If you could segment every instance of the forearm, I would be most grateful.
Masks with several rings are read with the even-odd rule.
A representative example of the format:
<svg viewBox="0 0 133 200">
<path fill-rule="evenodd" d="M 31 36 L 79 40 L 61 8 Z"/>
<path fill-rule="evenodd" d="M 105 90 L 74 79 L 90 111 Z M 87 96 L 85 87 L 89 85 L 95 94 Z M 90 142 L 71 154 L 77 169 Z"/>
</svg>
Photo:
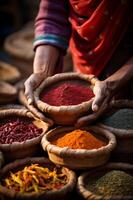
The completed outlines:
<svg viewBox="0 0 133 200">
<path fill-rule="evenodd" d="M 105 82 L 106 82 L 109 89 L 113 91 L 114 89 L 115 91 L 120 89 L 127 83 L 131 80 L 132 80 L 133 76 L 133 57 L 131 57 L 121 68 L 112 75 L 105 80 Z"/>
<path fill-rule="evenodd" d="M 38 73 L 43 74 L 47 76 L 50 76 L 54 74 L 54 70 L 59 58 L 60 54 L 60 52 L 58 48 L 48 45 L 40 45 L 42 46 L 38 46 L 36 50 L 34 62 L 34 67 L 33 69 L 34 73 Z"/>
</svg>

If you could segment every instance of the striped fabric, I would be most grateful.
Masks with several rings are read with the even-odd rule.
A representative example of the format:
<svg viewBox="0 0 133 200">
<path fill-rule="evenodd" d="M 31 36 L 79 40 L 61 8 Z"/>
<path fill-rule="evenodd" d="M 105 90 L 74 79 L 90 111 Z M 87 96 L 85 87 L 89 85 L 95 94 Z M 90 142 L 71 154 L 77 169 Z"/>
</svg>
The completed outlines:
<svg viewBox="0 0 133 200">
<path fill-rule="evenodd" d="M 46 34 L 38 36 L 37 36 L 34 41 L 34 47 L 39 46 L 37 45 L 47 44 L 51 44 L 63 49 L 67 49 L 68 45 L 68 40 L 66 38 L 52 34 Z"/>
<path fill-rule="evenodd" d="M 57 47 L 61 49 L 65 54 L 65 50 L 67 49 L 71 33 L 71 30 L 70 25 L 68 19 L 69 12 L 68 5 L 68 1 L 64 0 L 41 0 L 40 2 L 40 6 L 38 14 L 35 21 L 35 33 L 34 48 L 35 50 L 38 45 L 42 45 L 45 44 L 49 45 L 49 44 Z"/>
</svg>

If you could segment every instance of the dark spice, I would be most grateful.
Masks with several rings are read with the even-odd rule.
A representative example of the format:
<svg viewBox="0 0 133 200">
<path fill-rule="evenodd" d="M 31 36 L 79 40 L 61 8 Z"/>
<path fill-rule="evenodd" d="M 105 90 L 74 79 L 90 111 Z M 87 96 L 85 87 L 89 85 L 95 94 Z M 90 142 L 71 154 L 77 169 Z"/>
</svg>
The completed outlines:
<svg viewBox="0 0 133 200">
<path fill-rule="evenodd" d="M 133 109 L 120 109 L 120 110 L 116 112 L 112 115 L 109 117 L 103 119 L 102 122 L 103 123 L 108 126 L 110 126 L 114 128 L 123 129 L 124 129 L 128 130 L 133 129 Z"/>
<path fill-rule="evenodd" d="M 41 100 L 46 103 L 50 105 L 56 106 L 60 106 L 65 105 L 65 106 L 72 105 L 77 105 L 83 102 L 85 102 L 91 99 L 94 95 L 92 91 L 88 86 L 82 85 L 81 84 L 72 82 L 73 83 L 67 82 L 60 85 L 50 89 L 49 91 L 43 91 L 40 96 Z"/>
<path fill-rule="evenodd" d="M 63 187 L 67 182 L 67 176 L 58 170 L 58 168 L 56 168 L 53 170 L 48 169 L 47 167 L 43 167 L 37 164 L 33 164 L 29 166 L 27 166 L 23 169 L 14 173 L 10 172 L 10 175 L 6 178 L 3 180 L 3 184 L 1 184 L 11 190 L 13 190 L 20 193 L 27 193 L 36 192 L 36 193 L 53 190 L 57 190 Z"/>
<path fill-rule="evenodd" d="M 110 197 L 119 196 L 119 197 L 132 196 L 133 198 L 133 177 L 129 174 L 125 173 L 127 172 L 117 170 L 113 170 L 100 177 L 101 178 L 97 177 L 90 178 L 89 182 L 87 187 L 89 191 L 91 191 L 96 194 L 99 195 L 106 197 Z"/>
<path fill-rule="evenodd" d="M 3 144 L 12 144 L 14 142 L 21 142 L 34 138 L 38 136 L 42 133 L 42 129 L 40 128 L 38 128 L 31 122 L 26 121 L 18 118 L 19 119 L 13 119 L 6 122 L 0 124 L 0 143 Z"/>
</svg>

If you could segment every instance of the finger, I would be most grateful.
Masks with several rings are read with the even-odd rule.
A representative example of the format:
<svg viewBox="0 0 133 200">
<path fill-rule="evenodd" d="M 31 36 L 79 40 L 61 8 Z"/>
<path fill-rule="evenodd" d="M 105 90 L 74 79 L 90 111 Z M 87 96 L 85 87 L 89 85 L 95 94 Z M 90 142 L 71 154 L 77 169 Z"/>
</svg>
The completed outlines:
<svg viewBox="0 0 133 200">
<path fill-rule="evenodd" d="M 101 92 L 101 90 L 97 92 L 92 103 L 92 110 L 95 112 L 97 112 L 102 104 L 105 98 L 105 94 L 104 96 Z"/>
<path fill-rule="evenodd" d="M 75 125 L 76 128 L 78 128 L 88 125 L 92 122 L 96 120 L 97 117 L 97 113 L 95 113 L 85 116 L 82 117 L 78 119 Z"/>
<path fill-rule="evenodd" d="M 97 120 L 108 108 L 108 102 L 110 98 L 109 97 L 105 99 L 102 104 L 99 110 L 97 111 L 99 112 L 95 112 L 91 114 L 81 117 L 78 119 L 76 124 L 75 125 L 76 127 L 80 127 L 88 125 Z"/>
<path fill-rule="evenodd" d="M 44 114 L 42 114 L 42 113 L 37 110 L 39 109 L 37 109 L 32 105 L 27 105 L 27 108 L 38 118 L 44 121 L 50 125 L 51 127 L 54 123 L 53 120 L 50 119 L 44 116 Z"/>
<path fill-rule="evenodd" d="M 30 84 L 29 85 L 29 81 L 26 81 L 24 85 L 25 85 L 25 95 L 28 101 L 28 104 L 33 104 L 34 100 L 33 94 L 33 90 Z"/>
</svg>

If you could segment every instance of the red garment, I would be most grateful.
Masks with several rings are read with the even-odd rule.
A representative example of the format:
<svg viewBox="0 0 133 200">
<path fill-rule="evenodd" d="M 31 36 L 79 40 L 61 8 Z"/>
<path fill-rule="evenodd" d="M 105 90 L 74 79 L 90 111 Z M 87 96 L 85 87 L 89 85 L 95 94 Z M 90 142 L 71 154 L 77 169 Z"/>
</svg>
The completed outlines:
<svg viewBox="0 0 133 200">
<path fill-rule="evenodd" d="M 70 42 L 70 46 L 73 56 L 75 70 L 83 73 L 90 74 L 94 74 L 98 76 L 108 62 L 126 30 L 132 18 L 132 0 L 70 0 L 70 21 L 72 25 L 72 36 Z"/>
</svg>

